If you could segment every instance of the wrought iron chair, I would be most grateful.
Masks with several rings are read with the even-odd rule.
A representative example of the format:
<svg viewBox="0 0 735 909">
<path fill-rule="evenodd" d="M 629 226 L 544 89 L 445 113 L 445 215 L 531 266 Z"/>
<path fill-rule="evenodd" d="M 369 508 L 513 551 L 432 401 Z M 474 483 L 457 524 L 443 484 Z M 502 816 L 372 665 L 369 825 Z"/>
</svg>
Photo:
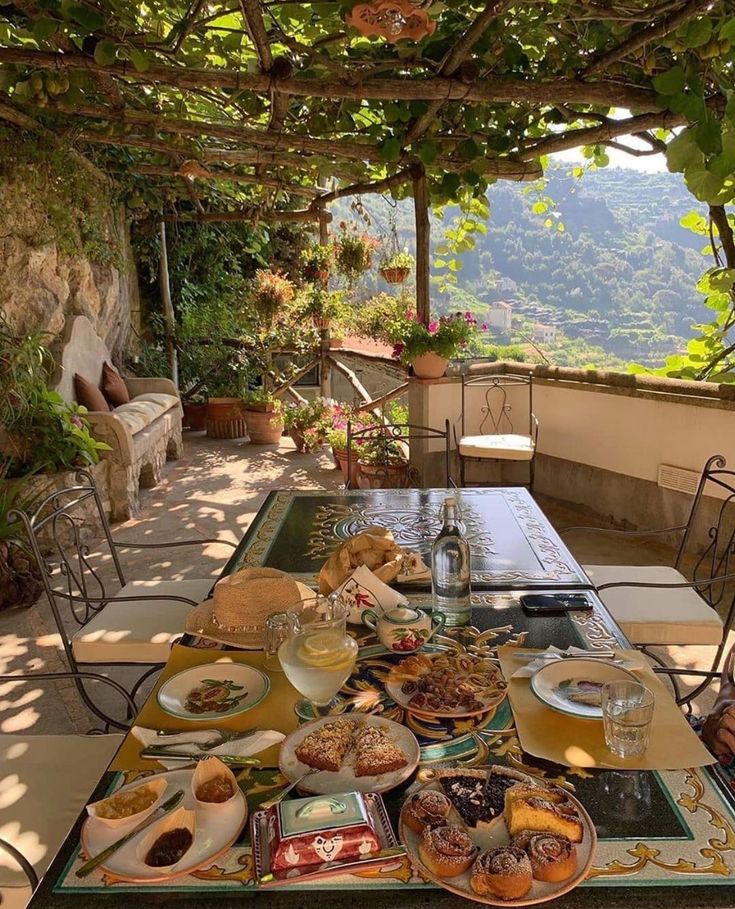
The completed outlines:
<svg viewBox="0 0 735 909">
<path fill-rule="evenodd" d="M 18 865 L 19 872 L 10 867 L 0 867 L 0 905 L 9 909 L 24 909 L 47 869 L 123 739 L 123 735 L 63 735 L 9 734 L 0 736 L 0 764 L 5 778 L 12 778 L 17 798 L 0 803 L 0 829 L 4 830 L 0 843 L 0 855 L 4 852 Z M 8 674 L 0 675 L 0 683 L 13 682 L 35 683 L 75 677 L 73 672 L 65 671 L 22 675 Z M 135 707 L 128 693 L 111 679 L 92 673 L 82 673 L 85 677 L 110 686 L 131 706 Z"/>
<path fill-rule="evenodd" d="M 462 376 L 461 423 L 461 436 L 457 438 L 455 429 L 455 437 L 460 467 L 460 486 L 466 486 L 466 461 L 481 462 L 527 462 L 529 472 L 528 488 L 533 487 L 539 423 L 533 411 L 533 374 L 524 375 L 504 374 L 498 375 Z M 483 416 L 477 434 L 467 435 L 467 416 L 468 398 L 472 396 L 472 390 L 483 389 L 484 404 L 479 408 Z M 527 399 L 527 412 L 514 419 L 514 399 L 524 392 L 523 397 Z"/>
<path fill-rule="evenodd" d="M 184 632 L 184 622 L 189 610 L 207 597 L 213 584 L 212 578 L 175 581 L 126 581 L 118 555 L 119 549 L 153 549 L 219 543 L 235 548 L 235 544 L 225 540 L 209 539 L 151 543 L 114 541 L 93 476 L 80 469 L 76 474 L 76 485 L 55 491 L 41 500 L 31 512 L 19 511 L 9 513 L 9 520 L 21 520 L 41 573 L 45 591 L 60 635 L 65 656 L 81 698 L 88 708 L 108 726 L 125 730 L 126 723 L 106 714 L 90 697 L 84 686 L 84 670 L 99 666 L 116 667 L 139 665 L 147 667 L 128 692 L 134 702 L 141 685 L 165 663 L 172 643 Z M 90 562 L 90 548 L 83 540 L 83 512 L 92 509 L 103 527 L 102 546 L 107 548 L 120 587 L 113 596 L 108 593 L 98 571 Z M 73 632 L 68 632 L 63 613 L 67 608 Z"/>
<path fill-rule="evenodd" d="M 450 477 L 450 421 L 445 420 L 444 430 L 410 423 L 380 424 L 355 431 L 350 421 L 347 427 L 347 449 L 348 471 L 346 489 L 363 488 L 414 488 L 419 482 L 418 472 L 415 467 L 411 467 L 408 460 L 411 442 L 419 441 L 443 440 L 444 481 L 445 489 L 455 485 Z M 368 467 L 364 475 L 362 469 L 358 464 L 361 449 L 368 444 L 374 456 L 375 464 Z"/>
<path fill-rule="evenodd" d="M 714 455 L 705 463 L 685 524 L 657 530 L 623 531 L 609 528 L 569 527 L 562 530 L 562 535 L 580 531 L 612 534 L 623 537 L 644 536 L 679 533 L 681 538 L 673 566 L 584 565 L 584 569 L 594 584 L 603 602 L 631 642 L 643 651 L 675 678 L 677 671 L 670 669 L 660 657 L 647 649 L 654 646 L 715 646 L 715 654 L 709 672 L 689 670 L 677 674 L 702 675 L 704 680 L 691 692 L 682 697 L 674 680 L 679 703 L 686 703 L 703 691 L 716 674 L 735 612 L 735 593 L 729 583 L 735 580 L 735 570 L 731 570 L 730 561 L 735 551 L 735 508 L 730 507 L 735 499 L 735 471 L 727 470 L 724 456 Z M 694 535 L 699 530 L 705 530 L 708 543 L 701 554 L 696 555 L 690 581 L 682 572 Z M 720 493 L 713 525 L 703 513 L 703 499 L 707 493 Z M 723 618 L 719 612 L 722 607 L 726 611 Z"/>
</svg>

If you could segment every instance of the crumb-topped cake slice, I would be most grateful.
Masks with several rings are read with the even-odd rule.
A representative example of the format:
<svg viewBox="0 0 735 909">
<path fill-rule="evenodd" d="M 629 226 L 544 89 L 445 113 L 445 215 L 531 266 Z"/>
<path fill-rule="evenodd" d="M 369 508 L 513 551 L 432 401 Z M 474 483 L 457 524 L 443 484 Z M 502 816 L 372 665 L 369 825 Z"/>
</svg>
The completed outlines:
<svg viewBox="0 0 735 909">
<path fill-rule="evenodd" d="M 377 775 L 397 770 L 406 766 L 407 758 L 398 745 L 392 741 L 385 729 L 379 726 L 363 725 L 358 726 L 354 736 L 355 758 L 355 775 L 359 777 L 373 775 Z"/>
<path fill-rule="evenodd" d="M 349 718 L 339 718 L 320 727 L 307 735 L 295 750 L 296 757 L 303 763 L 315 769 L 337 772 L 341 767 L 345 757 L 352 744 L 353 737 L 355 732 L 355 721 Z"/>
</svg>

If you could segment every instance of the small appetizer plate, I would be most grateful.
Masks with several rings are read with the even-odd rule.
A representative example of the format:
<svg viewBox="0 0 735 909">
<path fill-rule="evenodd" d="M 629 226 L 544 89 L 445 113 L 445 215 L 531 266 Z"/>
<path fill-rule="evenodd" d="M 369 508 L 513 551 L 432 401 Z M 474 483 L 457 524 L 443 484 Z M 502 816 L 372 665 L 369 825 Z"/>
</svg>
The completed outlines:
<svg viewBox="0 0 735 909">
<path fill-rule="evenodd" d="M 257 669 L 243 664 L 224 662 L 192 667 L 173 676 L 163 683 L 156 695 L 157 702 L 163 711 L 172 716 L 186 720 L 211 722 L 215 719 L 231 717 L 246 712 L 261 702 L 270 691 L 270 681 L 266 675 Z"/>
<path fill-rule="evenodd" d="M 139 856 L 140 843 L 150 835 L 153 827 L 142 831 L 106 860 L 99 870 L 117 880 L 140 883 L 158 883 L 179 877 L 209 866 L 236 841 L 247 818 L 247 802 L 240 788 L 236 798 L 223 804 L 218 812 L 199 808 L 190 786 L 195 770 L 190 768 L 168 771 L 151 778 L 166 780 L 169 793 L 181 788 L 185 792 L 182 807 L 195 812 L 194 837 L 192 844 L 179 862 L 168 868 L 149 867 Z M 110 828 L 92 816 L 85 821 L 81 834 L 81 844 L 86 856 L 95 856 L 123 836 L 140 821 L 134 817 L 127 827 Z M 131 789 L 140 784 L 139 780 L 120 789 Z"/>
<path fill-rule="evenodd" d="M 603 685 L 609 682 L 630 680 L 638 681 L 635 675 L 618 665 L 598 659 L 574 658 L 554 661 L 536 671 L 530 681 L 531 690 L 541 701 L 551 708 L 566 715 L 584 719 L 602 719 L 600 692 Z"/>
</svg>

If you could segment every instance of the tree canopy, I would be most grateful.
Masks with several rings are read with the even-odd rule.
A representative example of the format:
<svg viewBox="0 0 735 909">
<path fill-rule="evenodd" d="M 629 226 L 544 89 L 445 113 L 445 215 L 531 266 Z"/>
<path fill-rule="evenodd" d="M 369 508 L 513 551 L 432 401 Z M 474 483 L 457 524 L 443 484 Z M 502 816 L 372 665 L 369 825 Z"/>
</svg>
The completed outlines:
<svg viewBox="0 0 735 909">
<path fill-rule="evenodd" d="M 309 3 L 298 0 L 156 0 L 14 0 L 0 8 L 0 116 L 95 154 L 105 168 L 126 175 L 131 204 L 155 208 L 169 202 L 182 217 L 311 220 L 330 199 L 359 191 L 410 193 L 410 178 L 425 171 L 432 203 L 480 199 L 494 179 L 533 180 L 541 175 L 548 153 L 585 145 L 591 160 L 606 163 L 606 146 L 620 147 L 620 136 L 637 135 L 646 143 L 635 155 L 668 151 L 669 168 L 682 172 L 695 197 L 722 206 L 735 196 L 735 99 L 732 94 L 735 53 L 735 20 L 729 0 L 526 0 L 425 0 L 421 5 L 436 24 L 435 32 L 418 43 L 366 37 L 344 23 L 353 1 Z"/>
</svg>

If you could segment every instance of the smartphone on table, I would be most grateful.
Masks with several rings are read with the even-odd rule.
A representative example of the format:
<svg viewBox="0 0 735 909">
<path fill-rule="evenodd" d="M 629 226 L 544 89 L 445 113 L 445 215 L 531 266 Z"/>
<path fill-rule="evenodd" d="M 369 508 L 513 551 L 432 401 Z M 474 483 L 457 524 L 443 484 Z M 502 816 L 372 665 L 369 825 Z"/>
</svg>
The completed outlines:
<svg viewBox="0 0 735 909">
<path fill-rule="evenodd" d="M 520 597 L 521 605 L 528 614 L 560 613 L 575 610 L 588 610 L 593 608 L 593 604 L 584 593 L 568 593 L 561 592 L 550 594 L 527 594 Z"/>
</svg>

